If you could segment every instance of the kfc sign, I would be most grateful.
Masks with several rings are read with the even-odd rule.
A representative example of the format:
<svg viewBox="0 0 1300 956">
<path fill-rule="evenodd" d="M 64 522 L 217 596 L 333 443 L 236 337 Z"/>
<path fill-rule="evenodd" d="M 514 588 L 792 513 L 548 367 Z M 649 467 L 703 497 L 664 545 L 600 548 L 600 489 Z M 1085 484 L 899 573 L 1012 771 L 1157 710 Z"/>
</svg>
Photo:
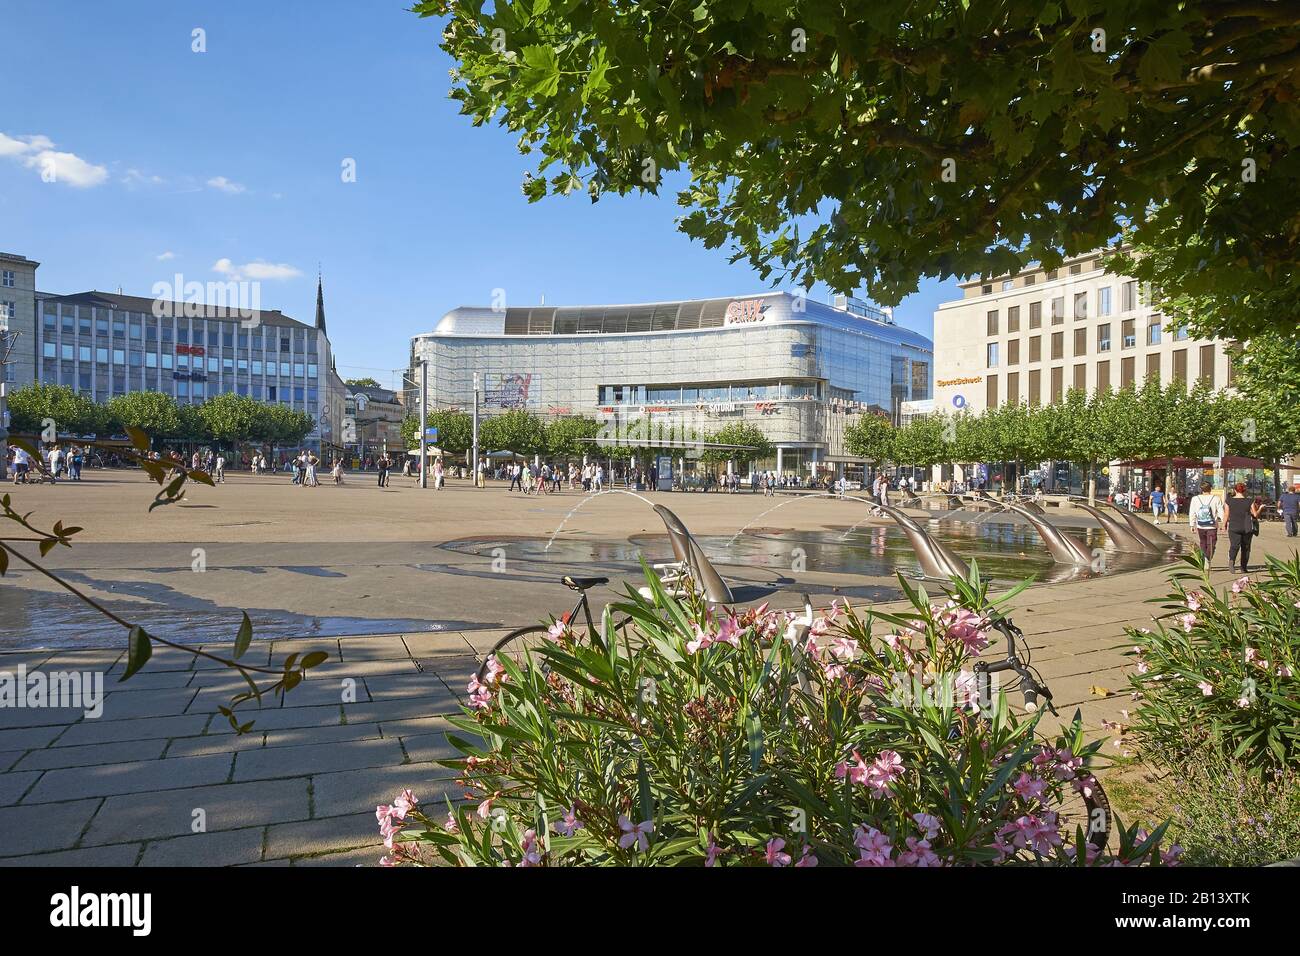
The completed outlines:
<svg viewBox="0 0 1300 956">
<path fill-rule="evenodd" d="M 727 307 L 724 318 L 724 325 L 746 324 L 763 321 L 767 303 L 761 299 L 731 301 Z"/>
</svg>

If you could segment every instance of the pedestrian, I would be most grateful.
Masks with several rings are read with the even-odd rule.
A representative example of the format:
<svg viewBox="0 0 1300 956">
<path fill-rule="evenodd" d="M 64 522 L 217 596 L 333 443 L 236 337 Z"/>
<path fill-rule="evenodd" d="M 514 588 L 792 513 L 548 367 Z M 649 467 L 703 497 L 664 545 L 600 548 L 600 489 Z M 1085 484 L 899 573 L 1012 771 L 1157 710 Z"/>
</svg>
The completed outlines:
<svg viewBox="0 0 1300 956">
<path fill-rule="evenodd" d="M 1211 564 L 1216 549 L 1218 530 L 1223 521 L 1224 510 L 1222 501 L 1211 493 L 1212 487 L 1209 482 L 1203 482 L 1200 487 L 1200 493 L 1189 501 L 1189 527 L 1198 535 L 1198 544 L 1207 564 Z"/>
<path fill-rule="evenodd" d="M 70 476 L 73 481 L 81 481 L 81 474 L 84 461 L 84 448 L 81 446 L 74 446 L 71 450 Z"/>
<path fill-rule="evenodd" d="M 440 457 L 435 460 L 433 470 L 435 490 L 439 490 L 443 488 L 444 484 L 444 465 Z"/>
<path fill-rule="evenodd" d="M 27 483 L 27 476 L 30 470 L 31 462 L 31 455 L 22 448 L 15 446 L 10 446 L 10 450 L 13 454 L 13 466 L 14 476 L 13 481 L 14 485 Z"/>
<path fill-rule="evenodd" d="M 1160 517 L 1164 510 L 1164 493 L 1161 485 L 1156 485 L 1151 494 L 1150 504 L 1155 523 L 1158 523 Z"/>
<path fill-rule="evenodd" d="M 1177 490 L 1171 486 L 1166 495 L 1167 524 L 1173 524 L 1178 512 L 1180 500 Z"/>
<path fill-rule="evenodd" d="M 388 487 L 388 473 L 391 466 L 391 461 L 385 452 L 378 461 L 378 487 Z"/>
<path fill-rule="evenodd" d="M 1292 489 L 1284 492 L 1279 500 L 1278 507 L 1284 521 L 1285 533 L 1287 537 L 1293 538 L 1297 537 L 1297 531 L 1300 524 L 1300 481 L 1297 481 Z"/>
<path fill-rule="evenodd" d="M 215 466 L 213 478 L 215 483 L 224 483 L 225 479 L 224 475 L 226 460 L 223 454 L 218 454 L 215 460 Z"/>
<path fill-rule="evenodd" d="M 1232 569 L 1239 553 L 1241 560 L 1240 570 L 1244 574 L 1248 571 L 1249 561 L 1254 536 L 1258 533 L 1258 519 L 1261 508 L 1258 499 L 1247 498 L 1246 484 L 1239 482 L 1234 487 L 1235 494 L 1226 500 L 1226 513 L 1223 519 L 1223 528 L 1228 533 L 1230 545 L 1228 567 Z"/>
<path fill-rule="evenodd" d="M 308 450 L 304 459 L 305 469 L 305 482 L 306 486 L 317 487 L 319 483 L 317 476 L 317 469 L 320 459 L 312 452 Z"/>
<path fill-rule="evenodd" d="M 339 458 L 334 461 L 332 472 L 332 476 L 333 482 L 336 486 L 344 483 L 343 474 L 343 459 Z"/>
</svg>

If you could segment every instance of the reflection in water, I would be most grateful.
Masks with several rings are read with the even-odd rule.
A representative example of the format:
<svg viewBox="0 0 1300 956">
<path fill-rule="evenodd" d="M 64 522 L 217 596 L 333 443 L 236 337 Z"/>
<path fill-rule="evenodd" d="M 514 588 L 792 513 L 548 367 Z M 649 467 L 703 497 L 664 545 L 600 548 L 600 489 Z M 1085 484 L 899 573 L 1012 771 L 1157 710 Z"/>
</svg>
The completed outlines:
<svg viewBox="0 0 1300 956">
<path fill-rule="evenodd" d="M 910 577 L 920 577 L 920 566 L 905 535 L 894 525 L 848 530 L 796 530 L 754 529 L 734 541 L 728 536 L 695 536 L 708 557 L 716 564 L 768 568 L 788 572 L 799 558 L 805 571 L 856 575 L 892 579 L 896 570 Z M 1081 537 L 1089 550 L 1100 549 L 1104 557 L 1104 571 L 1055 563 L 1032 527 L 1001 522 L 930 522 L 925 530 L 966 560 L 978 562 L 982 575 L 1008 583 L 1032 576 L 1042 584 L 1150 567 L 1169 559 L 1165 556 L 1115 551 L 1098 529 L 1074 528 L 1069 532 Z M 628 541 L 570 539 L 554 542 L 546 552 L 544 539 L 517 538 L 509 540 L 465 539 L 449 542 L 443 547 L 464 553 L 488 554 L 500 547 L 515 560 L 542 561 L 559 565 L 601 564 L 634 568 L 642 555 L 648 563 L 673 560 L 666 535 L 649 534 L 634 536 Z"/>
</svg>

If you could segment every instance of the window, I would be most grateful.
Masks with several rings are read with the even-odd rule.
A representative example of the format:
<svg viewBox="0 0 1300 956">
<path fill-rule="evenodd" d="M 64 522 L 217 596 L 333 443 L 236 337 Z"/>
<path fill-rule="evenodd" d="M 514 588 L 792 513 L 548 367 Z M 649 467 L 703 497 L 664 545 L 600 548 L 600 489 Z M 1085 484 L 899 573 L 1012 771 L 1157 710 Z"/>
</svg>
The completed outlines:
<svg viewBox="0 0 1300 956">
<path fill-rule="evenodd" d="M 1098 315 L 1103 316 L 1107 316 L 1111 314 L 1112 308 L 1112 292 L 1111 287 L 1108 286 L 1098 289 Z"/>
<path fill-rule="evenodd" d="M 1199 381 L 1213 388 L 1215 384 L 1215 347 L 1212 343 L 1200 347 L 1199 354 Z"/>
<path fill-rule="evenodd" d="M 246 373 L 249 368 L 249 360 L 244 358 L 237 359 L 237 367 L 239 372 Z"/>
<path fill-rule="evenodd" d="M 1020 306 L 1013 306 L 1008 308 L 1007 313 L 1007 330 L 1011 333 L 1015 333 L 1020 331 Z"/>
<path fill-rule="evenodd" d="M 1007 346 L 1007 362 L 1008 366 L 1020 364 L 1020 339 L 1013 339 L 1008 341 Z"/>
<path fill-rule="evenodd" d="M 1076 321 L 1087 318 L 1087 292 L 1076 293 L 1074 297 L 1074 317 Z"/>
<path fill-rule="evenodd" d="M 998 375 L 988 375 L 986 378 L 986 407 L 989 409 L 995 409 L 998 405 Z"/>
<path fill-rule="evenodd" d="M 304 388 L 301 386 L 293 386 L 293 401 L 301 403 L 304 399 Z"/>
<path fill-rule="evenodd" d="M 1029 315 L 1028 326 L 1030 330 L 1041 329 L 1041 302 L 1034 302 L 1029 304 Z"/>
<path fill-rule="evenodd" d="M 1128 349 L 1135 348 L 1136 342 L 1135 319 L 1122 320 L 1122 349 Z"/>
<path fill-rule="evenodd" d="M 176 393 L 177 397 L 188 397 L 189 393 L 189 382 L 182 380 L 176 382 Z"/>
<path fill-rule="evenodd" d="M 290 351 L 290 337 L 286 335 L 280 337 L 280 352 L 286 352 Z"/>
<path fill-rule="evenodd" d="M 304 374 L 304 364 L 300 362 L 295 362 L 293 365 L 293 374 L 295 378 L 302 378 Z"/>
<path fill-rule="evenodd" d="M 182 354 L 176 356 L 176 364 L 177 368 L 188 369 L 190 365 L 190 361 L 188 356 Z M 196 357 L 195 362 L 196 366 L 201 366 L 202 360 Z"/>
<path fill-rule="evenodd" d="M 1096 367 L 1096 392 L 1103 392 L 1109 390 L 1110 386 L 1110 361 L 1099 361 Z"/>
<path fill-rule="evenodd" d="M 997 310 L 992 310 L 987 313 L 987 335 L 991 336 L 999 334 L 999 314 Z"/>
<path fill-rule="evenodd" d="M 233 371 L 233 359 L 229 358 L 222 358 L 222 371 L 228 373 Z"/>
<path fill-rule="evenodd" d="M 78 357 L 80 362 L 89 363 L 92 359 L 92 350 L 90 346 L 80 346 L 78 350 L 79 353 Z"/>
<path fill-rule="evenodd" d="M 987 364 L 989 368 L 997 367 L 999 363 L 999 342 L 988 343 L 987 350 Z"/>
<path fill-rule="evenodd" d="M 1111 345 L 1111 327 L 1109 323 L 1105 323 L 1098 326 L 1097 331 L 1097 352 L 1109 352 Z"/>
<path fill-rule="evenodd" d="M 1087 349 L 1087 330 L 1081 328 L 1074 330 L 1073 345 L 1073 356 L 1078 357 L 1086 355 Z"/>
<path fill-rule="evenodd" d="M 1063 380 L 1063 368 L 1058 366 L 1051 369 L 1051 403 L 1056 404 L 1062 400 Z"/>
<path fill-rule="evenodd" d="M 1184 326 L 1179 326 L 1174 331 L 1173 337 L 1175 341 L 1186 341 L 1189 337 L 1188 329 Z"/>
<path fill-rule="evenodd" d="M 1065 300 L 1064 297 L 1056 297 L 1051 300 L 1051 307 L 1050 312 L 1052 325 L 1059 325 L 1063 323 L 1064 319 Z"/>
<path fill-rule="evenodd" d="M 158 354 L 154 352 L 147 352 L 145 355 L 145 363 L 146 367 L 152 369 L 157 367 L 158 363 Z"/>
<path fill-rule="evenodd" d="M 125 365 L 125 351 L 121 349 L 114 349 L 112 352 L 112 360 L 114 365 Z"/>
<path fill-rule="evenodd" d="M 252 374 L 259 376 L 263 375 L 263 362 L 260 360 L 252 360 Z"/>
<path fill-rule="evenodd" d="M 234 335 L 230 332 L 222 332 L 222 344 L 223 348 L 228 349 L 233 348 L 234 344 Z"/>
<path fill-rule="evenodd" d="M 205 395 L 205 384 L 201 381 L 197 381 L 192 383 L 192 395 L 196 398 L 203 398 Z"/>
<path fill-rule="evenodd" d="M 207 359 L 207 371 L 213 372 L 217 372 L 219 368 L 219 360 L 215 357 L 208 356 Z"/>
<path fill-rule="evenodd" d="M 307 377 L 314 379 L 318 377 L 318 365 L 315 363 L 307 363 Z"/>
<path fill-rule="evenodd" d="M 142 338 L 142 326 L 139 320 L 135 320 L 130 323 L 130 329 L 129 333 L 131 338 L 138 340 Z"/>
<path fill-rule="evenodd" d="M 290 374 L 290 362 L 279 362 L 279 374 L 284 377 L 288 377 Z"/>
<path fill-rule="evenodd" d="M 1053 270 L 1047 271 L 1046 276 L 1046 282 L 1054 281 L 1058 278 L 1059 270 Z"/>
<path fill-rule="evenodd" d="M 132 350 L 128 356 L 129 366 L 135 368 L 141 367 L 142 363 L 142 352 Z"/>
<path fill-rule="evenodd" d="M 1080 363 L 1073 366 L 1073 378 L 1072 389 L 1081 392 L 1086 392 L 1087 385 L 1086 382 L 1086 364 Z"/>
<path fill-rule="evenodd" d="M 1157 352 L 1146 355 L 1146 381 L 1160 382 L 1160 356 Z"/>
<path fill-rule="evenodd" d="M 1024 276 L 1024 286 L 1033 286 L 1036 282 L 1036 274 L 1031 273 Z"/>
<path fill-rule="evenodd" d="M 0 321 L 12 320 L 16 319 L 16 302 L 12 301 L 4 301 L 0 303 Z"/>
<path fill-rule="evenodd" d="M 1029 373 L 1029 381 L 1028 402 L 1030 406 L 1038 407 L 1041 402 L 1041 370 L 1037 369 L 1032 369 Z"/>
<path fill-rule="evenodd" d="M 1019 385 L 1019 372 L 1012 372 L 1007 374 L 1007 391 L 1006 400 L 1008 404 L 1017 405 L 1020 403 Z"/>
<path fill-rule="evenodd" d="M 103 364 L 107 364 L 109 357 L 107 348 L 96 348 L 95 352 L 96 358 L 96 362 Z"/>
<path fill-rule="evenodd" d="M 1121 375 L 1120 388 L 1132 388 L 1135 384 L 1135 357 L 1126 357 L 1121 360 Z"/>
<path fill-rule="evenodd" d="M 4 270 L 0 275 L 0 284 L 7 288 L 11 288 L 15 287 L 15 272 L 10 270 Z"/>
<path fill-rule="evenodd" d="M 1124 283 L 1122 287 L 1121 309 L 1125 312 L 1132 311 L 1137 307 L 1137 281 L 1130 281 Z"/>
<path fill-rule="evenodd" d="M 1051 360 L 1059 360 L 1063 358 L 1063 342 L 1064 332 L 1054 332 L 1051 337 Z"/>
<path fill-rule="evenodd" d="M 44 358 L 53 359 L 57 357 L 56 343 L 47 341 L 42 344 L 42 353 Z"/>
<path fill-rule="evenodd" d="M 1069 265 L 1068 270 L 1068 275 L 1079 275 L 1082 270 L 1082 264 L 1080 263 Z"/>
<path fill-rule="evenodd" d="M 1041 362 L 1041 346 L 1042 336 L 1031 336 L 1029 339 L 1029 363 Z"/>
<path fill-rule="evenodd" d="M 1161 343 L 1162 323 L 1158 317 L 1152 317 L 1148 322 L 1148 329 L 1147 344 L 1153 346 L 1157 346 Z"/>
<path fill-rule="evenodd" d="M 207 330 L 207 345 L 211 347 L 217 347 L 220 343 L 220 339 L 219 332 L 214 329 Z"/>
<path fill-rule="evenodd" d="M 987 295 L 992 294 L 993 289 L 991 285 L 985 285 L 981 286 L 981 295 Z"/>
<path fill-rule="evenodd" d="M 1014 288 L 1014 280 L 1008 279 L 1002 281 L 1001 286 L 1001 291 L 1008 291 Z"/>
<path fill-rule="evenodd" d="M 1180 349 L 1173 352 L 1173 371 L 1172 376 L 1173 380 L 1182 383 L 1186 383 L 1187 377 L 1187 349 Z"/>
<path fill-rule="evenodd" d="M 173 357 L 171 353 L 161 353 L 161 367 L 166 370 L 173 369 Z"/>
</svg>

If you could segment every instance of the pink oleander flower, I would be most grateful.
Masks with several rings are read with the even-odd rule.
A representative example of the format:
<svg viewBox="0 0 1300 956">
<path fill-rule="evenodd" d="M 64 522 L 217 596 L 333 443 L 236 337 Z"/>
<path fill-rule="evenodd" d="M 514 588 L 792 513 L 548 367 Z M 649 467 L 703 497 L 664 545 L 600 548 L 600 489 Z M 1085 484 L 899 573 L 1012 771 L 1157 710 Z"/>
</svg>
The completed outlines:
<svg viewBox="0 0 1300 956">
<path fill-rule="evenodd" d="M 1181 861 L 1180 859 L 1184 851 L 1180 845 L 1174 844 L 1168 850 L 1162 851 L 1160 855 L 1162 864 L 1168 866 L 1175 866 L 1180 865 Z"/>
<path fill-rule="evenodd" d="M 1083 758 L 1075 756 L 1067 747 L 1055 752 L 1056 765 L 1054 769 L 1056 778 L 1061 781 L 1066 781 L 1074 779 L 1077 771 L 1083 767 Z"/>
<path fill-rule="evenodd" d="M 839 599 L 833 599 L 827 611 L 827 617 L 828 621 L 833 622 L 838 619 L 840 615 L 845 611 Z"/>
<path fill-rule="evenodd" d="M 873 827 L 862 825 L 855 832 L 854 844 L 860 851 L 860 859 L 855 862 L 854 866 L 893 866 L 894 862 L 890 857 L 893 847 L 890 839 L 887 835 Z"/>
<path fill-rule="evenodd" d="M 1233 594 L 1239 594 L 1251 584 L 1251 579 L 1247 576 L 1243 575 L 1233 582 L 1231 589 Z"/>
<path fill-rule="evenodd" d="M 452 834 L 459 834 L 460 830 L 456 816 L 449 811 L 443 825 L 445 831 Z"/>
<path fill-rule="evenodd" d="M 535 830 L 530 829 L 525 832 L 521 843 L 522 857 L 516 867 L 535 867 L 541 865 L 542 858 L 539 844 Z"/>
<path fill-rule="evenodd" d="M 694 630 L 695 638 L 686 644 L 686 649 L 689 654 L 693 655 L 713 645 L 714 638 L 697 624 L 694 624 Z"/>
<path fill-rule="evenodd" d="M 924 867 L 937 867 L 942 865 L 940 858 L 932 851 L 930 842 L 914 837 L 907 837 L 906 842 L 908 849 L 900 853 L 897 862 L 899 866 Z"/>
<path fill-rule="evenodd" d="M 843 661 L 852 661 L 856 658 L 858 651 L 858 647 L 857 643 L 854 639 L 847 637 L 842 637 L 834 639 L 830 646 L 829 651 L 832 656 Z"/>
<path fill-rule="evenodd" d="M 393 867 L 397 866 L 397 861 L 388 856 L 382 856 L 379 861 L 379 867 Z"/>
<path fill-rule="evenodd" d="M 812 848 L 809 844 L 805 844 L 802 849 L 802 853 L 800 859 L 795 864 L 796 868 L 816 867 L 819 862 L 817 856 L 812 852 Z"/>
<path fill-rule="evenodd" d="M 789 865 L 792 861 L 791 855 L 783 851 L 786 842 L 780 838 L 773 838 L 766 843 L 765 856 L 766 861 L 769 866 L 782 867 Z"/>
<path fill-rule="evenodd" d="M 1248 709 L 1251 705 L 1252 702 L 1250 698 L 1249 694 L 1244 694 L 1236 700 L 1236 706 L 1240 709 Z"/>
<path fill-rule="evenodd" d="M 1249 664 L 1252 663 L 1258 664 L 1261 659 L 1257 650 L 1251 647 L 1246 647 L 1244 653 L 1244 661 Z"/>
<path fill-rule="evenodd" d="M 418 804 L 418 800 L 411 790 L 408 788 L 402 791 L 394 800 L 392 808 L 392 815 L 399 820 L 404 820 L 408 812 Z"/>
<path fill-rule="evenodd" d="M 1195 613 L 1188 613 L 1176 617 L 1185 632 L 1190 633 L 1197 624 L 1197 618 Z"/>
<path fill-rule="evenodd" d="M 1276 675 L 1285 678 L 1290 678 L 1292 675 L 1292 671 L 1290 667 L 1284 664 L 1279 664 L 1276 669 Z"/>
<path fill-rule="evenodd" d="M 719 625 L 717 634 L 714 639 L 714 643 L 726 643 L 738 648 L 740 647 L 740 635 L 744 629 L 734 616 L 728 616 Z"/>
<path fill-rule="evenodd" d="M 1048 784 L 1040 778 L 1034 777 L 1022 771 L 1013 788 L 1021 798 L 1028 800 L 1032 799 L 1042 802 Z"/>
<path fill-rule="evenodd" d="M 569 631 L 569 627 L 567 623 L 561 619 L 557 619 L 549 626 L 547 634 L 550 639 L 557 642 L 562 642 L 566 640 Z"/>
<path fill-rule="evenodd" d="M 1090 865 L 1095 862 L 1100 855 L 1100 850 L 1092 844 L 1085 840 L 1084 844 L 1085 848 L 1085 862 Z M 1064 848 L 1065 855 L 1072 861 L 1077 858 L 1077 847 L 1073 846 L 1068 846 Z"/>
<path fill-rule="evenodd" d="M 705 867 L 716 867 L 717 862 L 723 851 L 717 842 L 714 835 L 710 832 L 709 841 L 706 847 Z"/>
<path fill-rule="evenodd" d="M 810 637 L 815 638 L 819 638 L 823 637 L 829 633 L 831 628 L 830 620 L 823 616 L 816 616 L 810 626 Z"/>
<path fill-rule="evenodd" d="M 572 837 L 578 830 L 583 828 L 583 824 L 576 816 L 575 809 L 572 805 L 562 818 L 552 825 L 556 832 L 567 837 Z"/>
<path fill-rule="evenodd" d="M 1198 689 L 1202 692 L 1203 696 L 1212 696 L 1214 691 L 1214 686 L 1210 682 L 1202 680 L 1197 685 Z"/>
<path fill-rule="evenodd" d="M 939 618 L 940 625 L 946 628 L 946 637 L 950 640 L 959 640 L 964 646 L 966 652 L 977 657 L 989 644 L 987 633 L 988 623 L 983 617 L 965 608 L 956 607 L 946 610 Z"/>
<path fill-rule="evenodd" d="M 619 839 L 619 847 L 627 849 L 635 845 L 638 852 L 645 852 L 650 845 L 646 835 L 654 831 L 653 821 L 648 820 L 635 824 L 626 816 L 620 816 L 618 822 L 623 834 Z"/>
<path fill-rule="evenodd" d="M 486 672 L 486 679 L 485 684 L 490 687 L 496 686 L 500 681 L 505 671 L 504 667 L 497 659 L 495 655 L 490 655 L 487 659 L 485 664 Z"/>
<path fill-rule="evenodd" d="M 1091 798 L 1097 787 L 1097 782 L 1094 776 L 1088 774 L 1083 776 L 1078 777 L 1071 782 L 1074 789 L 1086 798 Z"/>
<path fill-rule="evenodd" d="M 869 768 L 866 784 L 872 790 L 872 796 L 878 798 L 892 796 L 891 784 L 903 775 L 903 767 L 901 757 L 895 752 L 891 750 L 883 750 Z"/>
<path fill-rule="evenodd" d="M 1144 660 L 1138 660 L 1136 667 L 1136 672 L 1140 675 L 1148 673 L 1150 669 L 1148 663 Z"/>
<path fill-rule="evenodd" d="M 833 661 L 827 661 L 822 663 L 822 668 L 825 679 L 831 682 L 842 680 L 847 674 L 847 668 L 842 664 L 836 663 Z"/>
<path fill-rule="evenodd" d="M 932 815 L 918 812 L 913 814 L 912 818 L 922 832 L 925 840 L 932 840 L 939 834 L 941 826 L 941 821 L 936 817 Z"/>
<path fill-rule="evenodd" d="M 400 823 L 395 823 L 390 817 L 381 822 L 380 827 L 380 832 L 386 849 L 393 850 L 394 846 L 394 839 L 403 829 Z"/>
<path fill-rule="evenodd" d="M 1202 607 L 1201 599 L 1203 596 L 1200 591 L 1195 591 L 1187 595 L 1186 605 L 1189 610 L 1193 612 L 1198 612 Z"/>
<path fill-rule="evenodd" d="M 479 817 L 484 820 L 488 819 L 491 814 L 493 802 L 500 796 L 499 792 L 491 795 L 482 801 L 477 808 L 476 812 Z"/>
<path fill-rule="evenodd" d="M 903 643 L 905 639 L 901 635 L 895 634 L 888 634 L 883 637 L 883 640 L 890 649 L 896 652 L 901 652 L 907 649 Z"/>
</svg>

